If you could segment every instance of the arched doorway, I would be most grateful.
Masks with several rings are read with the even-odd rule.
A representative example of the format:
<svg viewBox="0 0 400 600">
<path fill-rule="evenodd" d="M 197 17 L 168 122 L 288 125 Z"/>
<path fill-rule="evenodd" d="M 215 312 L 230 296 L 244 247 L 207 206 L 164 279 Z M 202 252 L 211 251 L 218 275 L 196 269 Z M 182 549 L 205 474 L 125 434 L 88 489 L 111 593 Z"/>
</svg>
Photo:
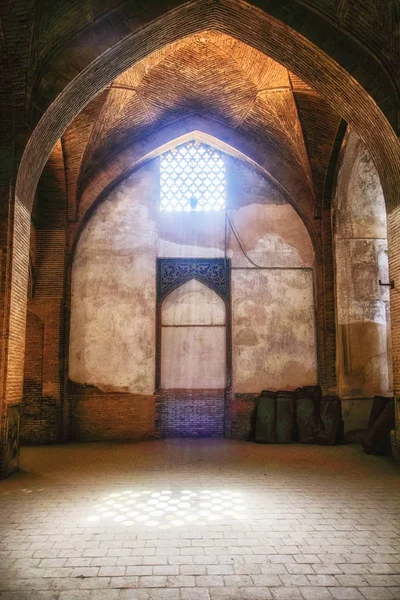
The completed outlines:
<svg viewBox="0 0 400 600">
<path fill-rule="evenodd" d="M 161 391 L 162 399 L 160 419 L 162 435 L 166 437 L 222 437 L 224 430 L 224 400 L 227 381 L 227 364 L 226 305 L 220 296 L 212 289 L 196 279 L 191 279 L 170 293 L 161 304 Z"/>
</svg>

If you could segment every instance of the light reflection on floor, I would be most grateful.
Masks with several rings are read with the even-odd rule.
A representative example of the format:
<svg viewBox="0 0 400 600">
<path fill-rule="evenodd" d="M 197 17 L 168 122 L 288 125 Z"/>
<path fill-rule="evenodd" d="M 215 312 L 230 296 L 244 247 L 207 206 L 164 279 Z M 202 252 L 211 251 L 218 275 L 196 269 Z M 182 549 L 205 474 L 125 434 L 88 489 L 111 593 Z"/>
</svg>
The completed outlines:
<svg viewBox="0 0 400 600">
<path fill-rule="evenodd" d="M 107 521 L 127 527 L 138 525 L 143 525 L 147 527 L 154 527 L 165 530 L 190 524 L 198 526 L 205 526 L 210 523 L 229 519 L 242 520 L 247 518 L 244 494 L 238 491 L 220 490 L 167 490 L 155 491 L 147 489 L 141 491 L 127 490 L 120 492 L 111 492 L 95 505 L 94 510 L 86 519 L 90 522 L 100 522 Z"/>
</svg>

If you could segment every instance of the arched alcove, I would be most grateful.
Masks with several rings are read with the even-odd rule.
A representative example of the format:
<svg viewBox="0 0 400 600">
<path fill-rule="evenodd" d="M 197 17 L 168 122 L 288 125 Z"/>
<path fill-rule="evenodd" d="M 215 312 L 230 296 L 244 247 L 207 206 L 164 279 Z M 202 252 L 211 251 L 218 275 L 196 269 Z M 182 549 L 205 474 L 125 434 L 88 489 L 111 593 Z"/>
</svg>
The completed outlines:
<svg viewBox="0 0 400 600">
<path fill-rule="evenodd" d="M 389 279 L 386 211 L 381 183 L 368 151 L 354 132 L 350 132 L 345 141 L 341 159 L 335 196 L 333 217 L 336 276 L 337 342 L 337 361 L 339 393 L 342 397 L 346 428 L 350 431 L 366 428 L 372 398 L 376 395 L 392 395 L 390 308 L 390 297 L 388 285 Z"/>
<path fill-rule="evenodd" d="M 92 211 L 78 239 L 72 264 L 69 368 L 74 429 L 79 438 L 90 419 L 89 404 L 87 386 L 95 390 L 96 418 L 107 408 L 107 423 L 110 430 L 123 420 L 122 394 L 129 396 L 132 405 L 155 406 L 154 390 L 162 390 L 161 431 L 163 435 L 222 435 L 225 416 L 224 388 L 229 387 L 229 398 L 239 404 L 243 395 L 253 398 L 264 388 L 289 389 L 317 382 L 318 376 L 316 336 L 314 274 L 316 263 L 313 244 L 305 224 L 293 207 L 270 182 L 249 165 L 226 154 L 228 206 L 226 219 L 225 210 L 205 211 L 159 211 L 159 157 L 145 163 L 112 189 Z M 156 322 L 158 311 L 156 265 L 161 261 L 225 263 L 230 264 L 231 294 L 220 296 L 193 277 L 163 296 L 159 306 L 161 341 L 158 347 Z M 243 411 L 239 436 L 247 436 L 251 409 L 250 403 Z M 188 428 L 176 429 L 177 415 L 185 404 L 196 413 L 180 413 Z M 163 371 L 161 380 L 154 379 L 158 363 Z M 178 406 L 176 387 L 185 391 Z M 213 421 L 219 424 L 216 429 L 210 428 Z M 201 421 L 205 427 L 196 428 Z"/>
</svg>

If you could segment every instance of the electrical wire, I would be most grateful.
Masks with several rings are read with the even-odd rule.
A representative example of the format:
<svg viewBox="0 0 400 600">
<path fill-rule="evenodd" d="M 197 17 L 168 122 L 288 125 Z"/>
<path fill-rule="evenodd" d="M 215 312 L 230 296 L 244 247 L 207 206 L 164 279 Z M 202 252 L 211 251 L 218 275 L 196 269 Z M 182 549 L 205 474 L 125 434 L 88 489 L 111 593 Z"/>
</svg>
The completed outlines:
<svg viewBox="0 0 400 600">
<path fill-rule="evenodd" d="M 257 264 L 250 258 L 245 250 L 231 221 L 228 214 L 227 210 L 226 208 L 225 217 L 226 215 L 225 224 L 225 259 L 226 261 L 227 244 L 227 240 L 226 229 L 227 231 L 226 223 L 228 222 L 234 236 L 243 254 L 247 259 L 255 268 L 259 269 L 263 269 L 266 268 L 262 266 Z"/>
</svg>

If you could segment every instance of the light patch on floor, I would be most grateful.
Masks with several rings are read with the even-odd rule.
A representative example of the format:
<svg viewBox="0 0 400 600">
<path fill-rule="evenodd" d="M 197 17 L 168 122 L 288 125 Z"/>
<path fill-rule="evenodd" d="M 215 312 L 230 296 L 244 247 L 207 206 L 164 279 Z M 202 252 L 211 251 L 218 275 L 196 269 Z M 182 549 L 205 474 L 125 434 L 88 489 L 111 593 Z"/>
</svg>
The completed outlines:
<svg viewBox="0 0 400 600">
<path fill-rule="evenodd" d="M 247 508 L 243 492 L 224 490 L 201 490 L 195 491 L 185 489 L 176 491 L 166 490 L 157 491 L 151 490 L 126 490 L 122 492 L 115 491 L 103 497 L 87 518 L 87 522 L 100 522 L 104 525 L 111 521 L 125 527 L 129 527 L 142 524 L 146 527 L 156 527 L 163 530 L 167 530 L 176 527 L 182 527 L 188 524 L 202 527 L 211 522 L 225 522 L 229 520 L 242 520 L 247 518 Z"/>
</svg>

